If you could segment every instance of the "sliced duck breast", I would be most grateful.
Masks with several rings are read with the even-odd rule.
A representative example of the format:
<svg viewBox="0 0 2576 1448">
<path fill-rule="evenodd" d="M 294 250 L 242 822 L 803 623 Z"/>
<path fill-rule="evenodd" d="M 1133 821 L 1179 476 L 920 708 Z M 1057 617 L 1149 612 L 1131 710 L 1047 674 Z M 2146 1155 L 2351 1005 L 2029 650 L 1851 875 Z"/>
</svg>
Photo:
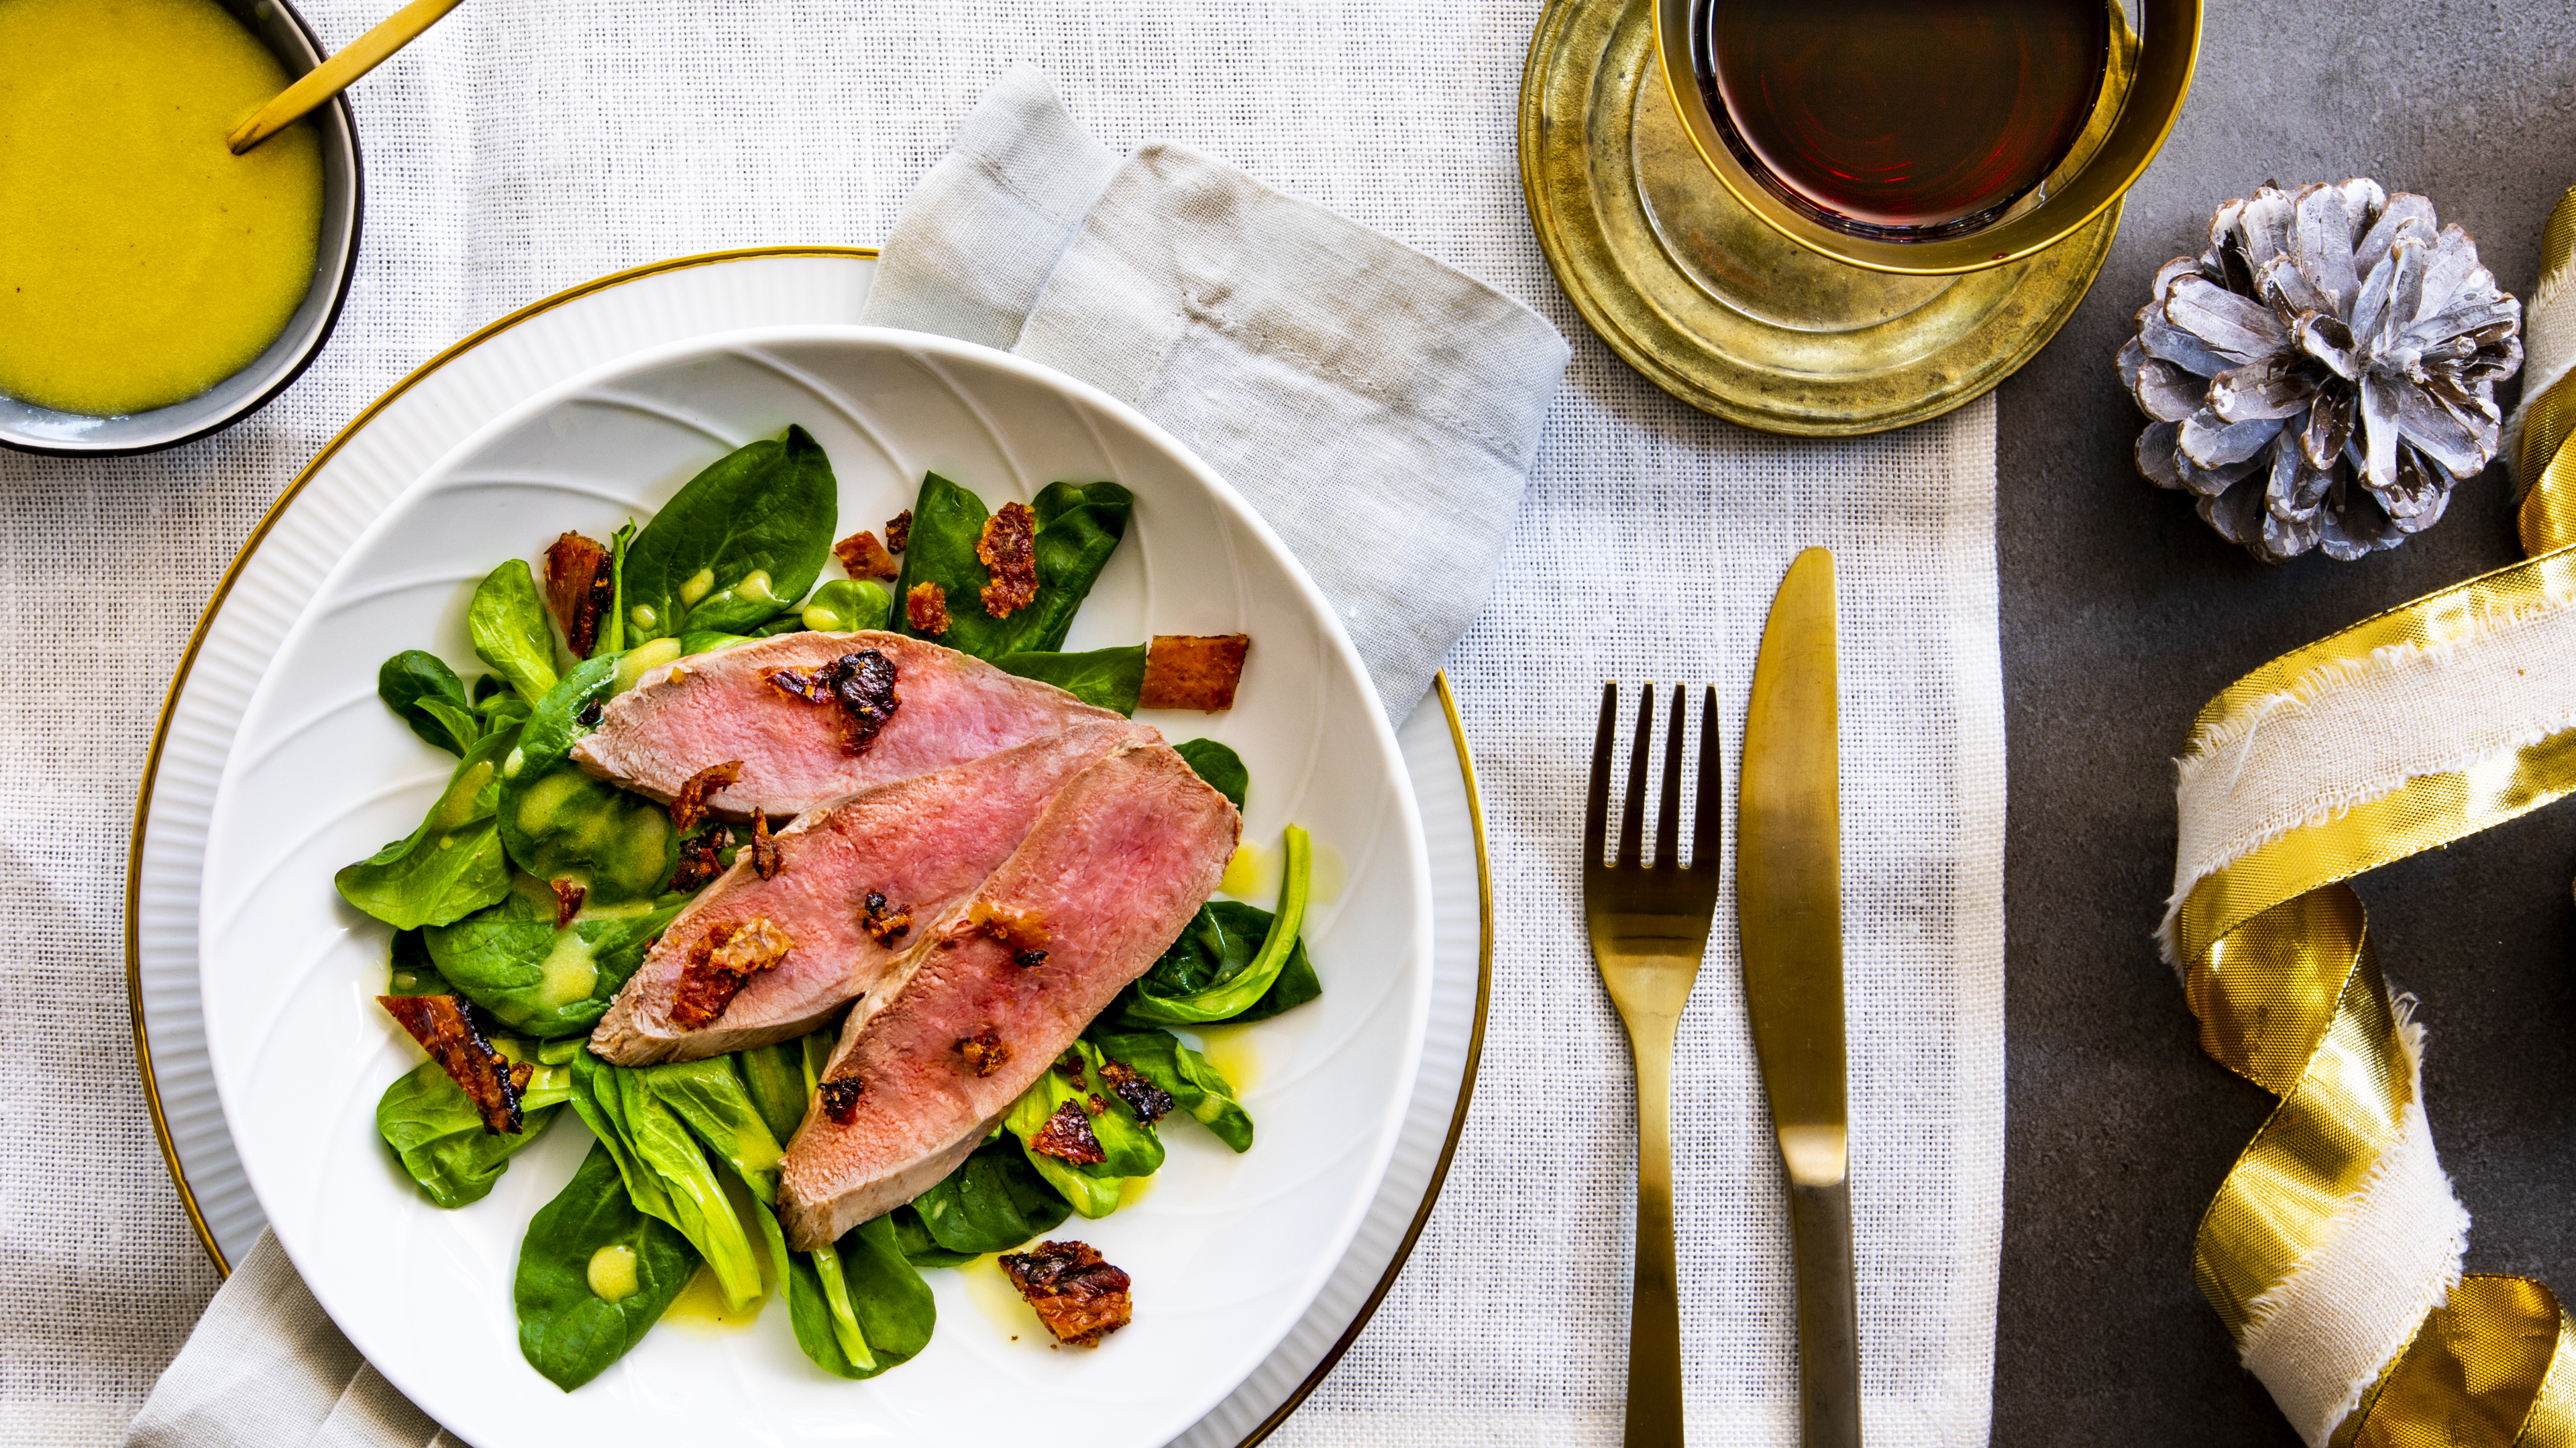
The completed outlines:
<svg viewBox="0 0 2576 1448">
<path fill-rule="evenodd" d="M 774 837 L 778 868 L 765 879 L 748 848 L 676 918 L 610 1007 L 591 1038 L 591 1050 L 617 1065 L 697 1059 L 791 1038 L 817 1028 L 848 1002 L 879 986 L 905 958 L 925 947 L 1026 835 L 1048 800 L 1083 770 L 1124 744 L 1160 741 L 1154 729 L 1114 718 L 1112 723 L 1085 722 L 967 763 L 872 788 L 801 816 Z"/>
<path fill-rule="evenodd" d="M 706 798 L 708 808 L 727 819 L 797 815 L 870 787 L 968 762 L 1083 721 L 1125 722 L 1051 685 L 1014 676 L 956 650 L 887 632 L 793 633 L 682 659 L 645 673 L 635 687 L 608 700 L 595 730 L 575 745 L 571 756 L 588 772 L 668 803 L 692 777 L 712 764 L 737 760 L 743 766 L 736 780 Z"/>
<path fill-rule="evenodd" d="M 785 1154 L 780 1202 L 787 1236 L 799 1249 L 817 1246 L 917 1195 L 947 1174 L 1127 983 L 1146 971 L 1215 890 L 1240 833 L 1237 811 L 1166 745 L 1127 745 L 1076 776 L 1046 807 L 1019 846 L 921 955 L 904 963 L 902 977 L 854 1006 L 814 1102 Z"/>
</svg>

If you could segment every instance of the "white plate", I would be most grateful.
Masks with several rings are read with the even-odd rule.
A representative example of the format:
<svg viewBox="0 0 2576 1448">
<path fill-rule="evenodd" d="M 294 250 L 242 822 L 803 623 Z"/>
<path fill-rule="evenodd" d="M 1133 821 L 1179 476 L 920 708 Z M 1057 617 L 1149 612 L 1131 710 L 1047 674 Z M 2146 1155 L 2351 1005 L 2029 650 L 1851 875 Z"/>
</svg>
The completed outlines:
<svg viewBox="0 0 2576 1448">
<path fill-rule="evenodd" d="M 268 1219 L 327 1309 L 379 1369 L 450 1429 L 474 1443 L 612 1432 L 630 1442 L 847 1440 L 952 1431 L 958 1404 L 975 1402 L 978 1437 L 1156 1444 L 1187 1428 L 1266 1358 L 1325 1283 L 1370 1204 L 1407 1107 L 1431 988 L 1429 864 L 1398 750 L 1331 611 L 1256 517 L 1166 435 L 1112 399 L 1007 355 L 927 336 L 835 327 L 774 330 L 648 352 L 532 401 L 470 441 L 358 539 L 279 650 L 245 717 L 209 822 L 200 945 L 208 1049 L 233 1136 Z M 463 659 L 462 596 L 508 541 L 531 554 L 564 527 L 602 533 L 630 509 L 643 513 L 718 454 L 793 421 L 808 425 L 833 457 L 848 527 L 895 513 L 927 468 L 959 478 L 996 503 L 1060 477 L 1115 477 L 1139 494 L 1132 531 L 1068 642 L 1077 649 L 1159 632 L 1251 632 L 1256 656 L 1232 714 L 1162 720 L 1178 739 L 1204 731 L 1243 752 L 1255 780 L 1247 837 L 1267 841 L 1293 818 L 1339 859 L 1347 886 L 1309 919 L 1325 1000 L 1252 1030 L 1264 1065 L 1247 1098 L 1263 1137 L 1244 1158 L 1183 1131 L 1151 1196 L 1083 1233 L 1139 1280 L 1138 1323 L 1097 1353 L 1048 1353 L 1027 1333 L 1014 1345 L 951 1274 L 935 1274 L 944 1328 L 921 1359 L 866 1385 L 839 1383 L 805 1365 L 774 1311 L 752 1332 L 705 1338 L 666 1328 L 579 1395 L 561 1395 L 517 1360 L 506 1283 L 524 1221 L 567 1178 L 585 1143 L 569 1123 L 522 1157 L 488 1200 L 457 1213 L 425 1206 L 373 1138 L 373 1098 L 418 1056 L 368 999 L 381 985 L 385 933 L 329 894 L 328 872 L 414 824 L 446 769 L 372 700 L 373 665 L 394 649 L 425 643 Z"/>
</svg>

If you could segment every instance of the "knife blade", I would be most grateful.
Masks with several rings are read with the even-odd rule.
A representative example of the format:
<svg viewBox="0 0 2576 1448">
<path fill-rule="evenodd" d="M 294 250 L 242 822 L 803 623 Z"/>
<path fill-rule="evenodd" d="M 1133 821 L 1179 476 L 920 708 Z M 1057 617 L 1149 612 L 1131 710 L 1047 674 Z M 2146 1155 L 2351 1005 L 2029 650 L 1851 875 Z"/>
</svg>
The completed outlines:
<svg viewBox="0 0 2576 1448">
<path fill-rule="evenodd" d="M 1812 1448 L 1855 1448 L 1860 1442 L 1858 1347 L 1848 1175 L 1848 1129 L 1841 938 L 1838 777 L 1836 588 L 1832 555 L 1810 547 L 1793 560 L 1766 621 L 1745 723 L 1738 826 L 1737 905 L 1746 1009 L 1788 1183 L 1799 1319 L 1802 1442 Z"/>
</svg>

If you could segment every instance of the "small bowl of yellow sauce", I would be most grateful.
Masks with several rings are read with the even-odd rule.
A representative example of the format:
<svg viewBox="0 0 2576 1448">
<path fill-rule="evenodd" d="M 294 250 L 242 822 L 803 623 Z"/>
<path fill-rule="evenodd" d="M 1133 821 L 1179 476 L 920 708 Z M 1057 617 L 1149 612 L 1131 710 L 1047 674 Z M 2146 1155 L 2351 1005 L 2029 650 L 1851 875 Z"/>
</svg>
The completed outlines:
<svg viewBox="0 0 2576 1448">
<path fill-rule="evenodd" d="M 168 448 L 220 430 L 267 402 L 296 378 L 320 350 L 341 312 L 357 256 L 362 183 L 353 116 L 339 97 L 242 157 L 230 154 L 227 132 L 324 57 L 320 45 L 285 0 L 0 0 L 0 446 L 59 455 L 116 455 Z"/>
</svg>

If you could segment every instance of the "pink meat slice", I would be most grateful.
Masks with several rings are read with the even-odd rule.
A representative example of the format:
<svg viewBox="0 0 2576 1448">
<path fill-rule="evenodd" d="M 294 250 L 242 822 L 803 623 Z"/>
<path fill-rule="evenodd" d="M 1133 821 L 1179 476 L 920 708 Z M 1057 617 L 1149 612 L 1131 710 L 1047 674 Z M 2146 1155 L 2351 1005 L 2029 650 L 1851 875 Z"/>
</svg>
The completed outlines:
<svg viewBox="0 0 2576 1448">
<path fill-rule="evenodd" d="M 835 1011 L 881 984 L 906 957 L 922 949 L 1023 839 L 1047 802 L 1075 776 L 1122 744 L 1160 741 L 1153 729 L 1119 720 L 1110 724 L 1086 722 L 962 765 L 881 785 L 801 816 L 775 837 L 782 864 L 772 879 L 760 879 L 746 848 L 728 872 L 705 888 L 650 951 L 593 1033 L 590 1049 L 620 1066 L 697 1059 L 800 1036 L 824 1024 Z M 751 976 L 715 1021 L 692 1029 L 672 1020 L 672 1011 L 690 951 L 710 930 L 765 918 L 792 942 L 784 960 Z M 861 906 L 871 891 L 885 896 L 888 912 L 909 912 L 914 922 L 903 936 L 881 943 L 866 929 Z"/>
<path fill-rule="evenodd" d="M 846 1023 L 824 1079 L 861 1083 L 850 1121 L 834 1121 L 819 1096 L 786 1150 L 780 1199 L 787 1238 L 802 1250 L 835 1240 L 850 1227 L 908 1201 L 948 1174 L 1126 984 L 1146 971 L 1214 891 L 1238 838 L 1240 821 L 1233 807 L 1166 745 L 1129 745 L 1079 774 L 1047 806 L 1020 845 L 974 896 L 968 911 L 907 965 L 903 979 L 861 1001 Z M 981 1076 L 958 1047 L 982 1036 L 1009 1048 L 998 1070 Z M 1035 931 L 1046 953 L 1041 963 L 1019 965 Z M 1016 921 L 1009 941 L 978 921 Z"/>
<path fill-rule="evenodd" d="M 572 757 L 587 772 L 668 803 L 690 778 L 712 765 L 740 761 L 739 778 L 707 800 L 717 815 L 742 821 L 756 810 L 773 817 L 804 813 L 869 787 L 955 766 L 1082 722 L 1124 721 L 1051 685 L 1011 675 L 957 650 L 891 633 L 867 631 L 852 633 L 796 633 L 683 659 L 643 674 L 635 687 L 608 700 L 596 729 L 573 747 Z M 876 650 L 895 666 L 897 709 L 875 736 L 855 755 L 843 749 L 842 708 L 795 698 L 769 681 L 779 669 L 810 670 L 864 650 Z"/>
</svg>

